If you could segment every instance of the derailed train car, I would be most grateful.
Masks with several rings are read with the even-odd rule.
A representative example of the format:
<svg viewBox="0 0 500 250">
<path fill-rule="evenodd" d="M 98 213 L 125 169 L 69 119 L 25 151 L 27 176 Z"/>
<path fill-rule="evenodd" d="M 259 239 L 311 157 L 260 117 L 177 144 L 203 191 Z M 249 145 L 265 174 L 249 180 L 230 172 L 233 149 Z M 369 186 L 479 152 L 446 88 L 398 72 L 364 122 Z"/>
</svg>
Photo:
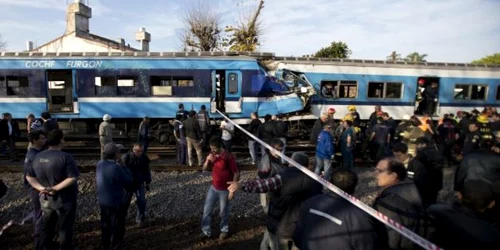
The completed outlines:
<svg viewBox="0 0 500 250">
<path fill-rule="evenodd" d="M 216 109 L 223 111 L 240 123 L 247 123 L 251 112 L 257 111 L 261 114 L 287 114 L 302 111 L 315 93 L 311 85 L 295 90 L 268 76 L 266 71 L 259 62 L 258 57 L 273 55 L 264 53 L 232 54 L 223 52 L 219 53 L 126 53 L 38 53 L 4 52 L 0 56 L 0 111 L 11 113 L 14 118 L 24 120 L 27 114 L 32 113 L 38 116 L 42 111 L 48 111 L 61 122 L 70 121 L 68 128 L 84 134 L 92 134 L 104 114 L 110 114 L 119 130 L 132 135 L 141 119 L 146 116 L 166 126 L 159 126 L 164 132 L 169 133 L 168 120 L 174 118 L 180 102 L 188 110 L 199 110 L 202 105 L 212 112 L 212 118 L 219 119 Z M 156 139 L 167 141 L 172 139 L 161 132 L 155 134 Z"/>
<path fill-rule="evenodd" d="M 337 119 L 348 113 L 347 106 L 355 105 L 362 119 L 366 120 L 374 110 L 374 106 L 379 105 L 395 119 L 401 119 L 405 115 L 413 115 L 422 104 L 421 95 L 424 89 L 433 83 L 437 83 L 436 115 L 441 116 L 448 113 L 455 113 L 459 110 L 468 111 L 475 109 L 481 110 L 486 106 L 500 107 L 500 65 L 477 65 L 458 63 L 434 63 L 426 62 L 420 63 L 367 60 L 276 57 L 266 63 L 267 67 L 273 71 L 278 79 L 282 78 L 289 84 L 294 85 L 297 81 L 293 79 L 286 80 L 292 71 L 294 75 L 300 75 L 304 82 L 312 84 L 317 94 L 311 99 L 310 114 L 305 116 L 297 116 L 293 118 L 297 120 L 317 119 L 319 115 L 331 108 L 335 108 Z"/>
</svg>

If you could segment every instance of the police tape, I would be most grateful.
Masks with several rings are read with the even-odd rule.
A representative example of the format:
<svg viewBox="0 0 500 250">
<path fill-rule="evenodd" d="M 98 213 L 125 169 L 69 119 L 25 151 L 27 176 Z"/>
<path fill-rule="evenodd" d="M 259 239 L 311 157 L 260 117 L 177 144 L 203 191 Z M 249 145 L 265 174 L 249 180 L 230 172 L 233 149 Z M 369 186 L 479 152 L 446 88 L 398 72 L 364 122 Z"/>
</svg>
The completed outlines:
<svg viewBox="0 0 500 250">
<path fill-rule="evenodd" d="M 289 163 L 299 169 L 313 179 L 317 181 L 330 190 L 334 192 L 370 215 L 401 234 L 415 243 L 428 250 L 436 250 L 443 249 L 422 237 L 378 211 L 360 201 L 356 198 L 348 194 L 328 181 L 306 168 L 302 166 L 293 160 L 272 147 L 257 137 L 250 133 L 234 122 L 218 110 L 216 110 L 221 116 L 250 137 L 258 142 L 263 146 L 279 155 Z"/>
</svg>

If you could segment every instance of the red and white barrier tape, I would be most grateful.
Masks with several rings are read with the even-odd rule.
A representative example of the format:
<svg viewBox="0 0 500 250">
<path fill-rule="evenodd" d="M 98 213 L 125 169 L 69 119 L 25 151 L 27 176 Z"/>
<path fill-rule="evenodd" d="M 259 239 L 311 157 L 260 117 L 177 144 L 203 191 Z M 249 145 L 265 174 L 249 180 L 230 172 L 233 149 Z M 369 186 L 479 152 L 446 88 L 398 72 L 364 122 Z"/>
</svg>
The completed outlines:
<svg viewBox="0 0 500 250">
<path fill-rule="evenodd" d="M 442 249 L 434 244 L 398 223 L 389 218 L 385 215 L 360 201 L 356 198 L 348 194 L 328 181 L 317 175 L 313 172 L 294 161 L 290 158 L 278 151 L 241 127 L 218 110 L 216 110 L 220 115 L 230 122 L 236 127 L 268 149 L 277 153 L 291 165 L 296 167 L 313 179 L 317 181 L 330 190 L 334 192 L 367 213 L 412 241 L 425 249 L 432 250 L 438 250 Z"/>
</svg>

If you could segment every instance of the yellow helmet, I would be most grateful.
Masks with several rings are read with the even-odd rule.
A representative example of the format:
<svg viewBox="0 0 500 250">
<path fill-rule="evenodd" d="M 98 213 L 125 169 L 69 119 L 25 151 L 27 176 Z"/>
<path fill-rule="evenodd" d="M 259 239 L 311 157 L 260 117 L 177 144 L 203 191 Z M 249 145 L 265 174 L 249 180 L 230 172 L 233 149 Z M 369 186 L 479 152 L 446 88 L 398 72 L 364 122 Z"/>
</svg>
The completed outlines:
<svg viewBox="0 0 500 250">
<path fill-rule="evenodd" d="M 482 114 L 477 117 L 477 121 L 481 123 L 488 123 L 489 121 L 488 116 L 486 114 Z"/>
<path fill-rule="evenodd" d="M 352 123 L 353 119 L 351 114 L 346 114 L 348 115 L 344 116 L 343 121 L 351 121 Z"/>
<path fill-rule="evenodd" d="M 356 107 L 354 105 L 350 105 L 347 107 L 348 111 L 356 111 Z"/>
</svg>

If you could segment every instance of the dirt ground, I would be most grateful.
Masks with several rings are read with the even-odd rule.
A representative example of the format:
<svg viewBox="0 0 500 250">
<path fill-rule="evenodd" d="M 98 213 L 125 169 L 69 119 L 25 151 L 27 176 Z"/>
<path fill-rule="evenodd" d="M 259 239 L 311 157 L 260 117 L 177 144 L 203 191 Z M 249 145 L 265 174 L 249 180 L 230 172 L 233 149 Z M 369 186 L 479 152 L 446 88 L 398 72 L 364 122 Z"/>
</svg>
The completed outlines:
<svg viewBox="0 0 500 250">
<path fill-rule="evenodd" d="M 230 229 L 232 232 L 229 238 L 224 240 L 218 240 L 218 218 L 214 217 L 212 225 L 214 235 L 212 239 L 202 241 L 200 229 L 200 218 L 192 218 L 188 220 L 179 221 L 158 219 L 151 221 L 148 227 L 141 229 L 137 227 L 133 221 L 128 222 L 124 249 L 203 249 L 210 250 L 239 249 L 244 250 L 249 249 L 258 249 L 263 235 L 264 225 L 265 221 L 263 216 L 255 218 L 236 218 L 233 216 L 230 221 Z M 31 224 L 21 226 L 12 226 L 4 235 L 0 236 L 0 245 L 2 249 L 34 249 Z M 74 228 L 76 232 L 74 242 L 76 249 L 100 249 L 100 229 L 98 220 L 90 222 L 77 223 Z"/>
</svg>

